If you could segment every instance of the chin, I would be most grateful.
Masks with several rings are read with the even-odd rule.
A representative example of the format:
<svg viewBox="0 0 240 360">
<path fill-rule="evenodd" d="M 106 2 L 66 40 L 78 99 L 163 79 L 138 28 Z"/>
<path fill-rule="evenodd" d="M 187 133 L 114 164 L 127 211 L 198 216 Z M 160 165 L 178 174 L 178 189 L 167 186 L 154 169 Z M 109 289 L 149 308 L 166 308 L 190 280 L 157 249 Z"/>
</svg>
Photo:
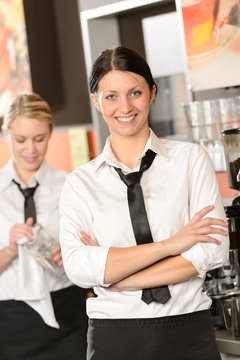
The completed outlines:
<svg viewBox="0 0 240 360">
<path fill-rule="evenodd" d="M 41 165 L 41 162 L 36 162 L 29 164 L 30 163 L 25 163 L 25 164 L 24 168 L 29 171 L 37 171 Z"/>
</svg>

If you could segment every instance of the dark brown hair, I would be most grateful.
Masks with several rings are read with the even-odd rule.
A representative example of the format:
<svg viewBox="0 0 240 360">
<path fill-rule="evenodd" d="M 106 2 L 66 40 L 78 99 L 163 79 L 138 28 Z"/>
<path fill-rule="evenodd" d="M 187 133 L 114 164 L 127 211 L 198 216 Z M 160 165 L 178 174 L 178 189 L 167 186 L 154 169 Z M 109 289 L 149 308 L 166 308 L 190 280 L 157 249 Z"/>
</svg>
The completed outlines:
<svg viewBox="0 0 240 360">
<path fill-rule="evenodd" d="M 151 92 L 155 84 L 157 90 L 157 86 L 153 79 L 151 71 L 147 63 L 138 53 L 131 49 L 123 46 L 119 46 L 112 49 L 108 49 L 103 51 L 98 58 L 94 62 L 89 80 L 90 93 L 96 93 L 98 89 L 99 82 L 109 71 L 114 70 L 127 71 L 135 73 L 143 77 L 147 82 Z"/>
</svg>

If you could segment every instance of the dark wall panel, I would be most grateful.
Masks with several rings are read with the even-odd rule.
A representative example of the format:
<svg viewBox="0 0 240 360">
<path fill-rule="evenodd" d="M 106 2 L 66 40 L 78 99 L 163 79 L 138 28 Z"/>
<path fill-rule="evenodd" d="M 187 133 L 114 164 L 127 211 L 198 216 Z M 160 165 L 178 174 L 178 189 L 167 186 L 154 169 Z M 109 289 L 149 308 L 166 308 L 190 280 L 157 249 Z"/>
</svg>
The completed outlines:
<svg viewBox="0 0 240 360">
<path fill-rule="evenodd" d="M 65 125 L 87 123 L 91 123 L 90 105 L 89 98 L 81 33 L 78 3 L 77 0 L 24 0 L 24 8 L 26 25 L 33 90 L 38 93 L 49 102 L 52 109 L 56 125 Z"/>
<path fill-rule="evenodd" d="M 60 56 L 57 32 L 53 2 L 48 0 L 34 0 L 24 0 L 24 9 L 28 43 L 32 82 L 33 90 L 38 93 L 46 99 L 54 110 L 64 105 L 64 94 L 60 61 Z"/>
</svg>

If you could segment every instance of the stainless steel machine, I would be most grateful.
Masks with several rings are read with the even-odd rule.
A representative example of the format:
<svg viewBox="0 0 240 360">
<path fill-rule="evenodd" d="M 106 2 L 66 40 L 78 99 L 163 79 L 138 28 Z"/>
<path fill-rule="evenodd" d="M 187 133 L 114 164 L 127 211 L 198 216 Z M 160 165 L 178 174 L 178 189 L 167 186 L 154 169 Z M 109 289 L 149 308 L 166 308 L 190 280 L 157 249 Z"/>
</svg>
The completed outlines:
<svg viewBox="0 0 240 360">
<path fill-rule="evenodd" d="M 213 323 L 216 328 L 224 328 L 225 326 L 231 330 L 233 337 L 239 339 L 240 337 L 240 308 L 236 304 L 240 303 L 240 195 L 240 128 L 222 130 L 223 143 L 229 187 L 236 190 L 236 198 L 234 198 L 230 206 L 225 206 L 225 210 L 228 221 L 229 235 L 230 240 L 229 259 L 226 265 L 207 274 L 205 285 L 205 290 L 211 297 L 213 301 L 211 310 Z"/>
</svg>

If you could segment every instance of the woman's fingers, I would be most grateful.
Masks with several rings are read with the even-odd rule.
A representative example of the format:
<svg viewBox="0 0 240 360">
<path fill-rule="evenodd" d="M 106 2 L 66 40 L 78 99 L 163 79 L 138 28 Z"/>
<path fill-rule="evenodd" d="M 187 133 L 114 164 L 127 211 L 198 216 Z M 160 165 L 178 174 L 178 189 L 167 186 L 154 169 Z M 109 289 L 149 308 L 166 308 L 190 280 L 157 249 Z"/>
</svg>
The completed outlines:
<svg viewBox="0 0 240 360">
<path fill-rule="evenodd" d="M 218 245 L 222 244 L 220 243 L 222 242 L 210 236 L 209 236 L 203 235 L 205 236 L 201 236 L 200 240 L 197 242 L 204 242 L 213 243 Z"/>
<path fill-rule="evenodd" d="M 63 263 L 62 262 L 62 257 L 61 248 L 59 244 L 50 252 L 50 253 L 46 258 L 47 260 L 52 261 L 57 264 L 57 266 L 61 267 Z"/>
<path fill-rule="evenodd" d="M 99 246 L 89 235 L 84 232 L 81 232 L 81 239 L 82 243 L 86 244 L 84 245 L 93 246 Z"/>
<path fill-rule="evenodd" d="M 209 217 L 208 217 L 206 218 L 205 218 L 200 221 L 199 222 L 200 226 L 217 225 L 217 226 L 228 227 L 228 222 L 223 220 Z"/>
<path fill-rule="evenodd" d="M 33 235 L 32 229 L 29 227 L 22 225 L 24 226 L 15 227 L 10 230 L 10 237 L 14 239 L 13 240 L 17 241 L 18 240 L 25 236 L 31 239 Z"/>
<path fill-rule="evenodd" d="M 209 217 L 207 217 L 193 224 L 190 223 L 186 226 L 190 228 L 192 232 L 196 232 L 196 234 L 218 234 L 226 236 L 228 235 L 228 231 L 223 228 L 228 228 L 228 222 L 223 220 Z"/>
<path fill-rule="evenodd" d="M 198 222 L 210 212 L 214 209 L 214 205 L 209 205 L 205 207 L 196 213 L 190 221 L 189 224 L 194 224 Z"/>
<path fill-rule="evenodd" d="M 205 243 L 213 243 L 219 245 L 221 244 L 221 241 L 217 240 L 214 235 L 218 235 L 227 236 L 228 234 L 227 228 L 228 222 L 224 220 L 210 217 L 204 217 L 214 208 L 213 204 L 205 207 L 196 213 L 191 220 L 186 226 L 173 236 L 166 241 L 170 255 L 176 255 L 180 254 L 189 249 L 196 244 L 200 242 Z"/>
<path fill-rule="evenodd" d="M 205 226 L 201 226 L 197 228 L 195 229 L 197 230 L 193 230 L 193 233 L 206 235 L 207 234 L 219 234 L 225 236 L 229 235 L 228 234 L 228 231 L 221 228 L 215 227 L 216 226 L 207 225 Z"/>
</svg>

